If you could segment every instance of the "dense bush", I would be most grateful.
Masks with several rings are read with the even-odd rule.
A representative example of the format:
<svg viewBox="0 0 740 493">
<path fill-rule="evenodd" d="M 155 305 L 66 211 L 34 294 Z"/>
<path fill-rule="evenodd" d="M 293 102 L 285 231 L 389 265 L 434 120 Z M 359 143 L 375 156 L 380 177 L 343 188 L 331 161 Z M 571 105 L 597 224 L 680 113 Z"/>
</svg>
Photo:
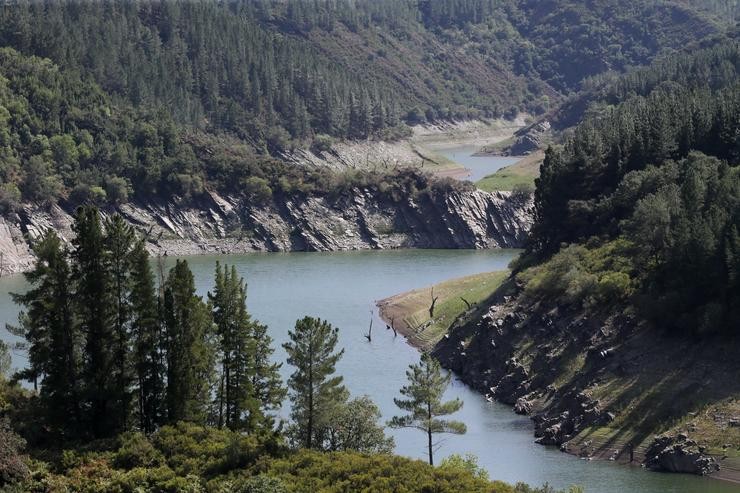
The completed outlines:
<svg viewBox="0 0 740 493">
<path fill-rule="evenodd" d="M 25 458 L 21 454 L 26 442 L 13 431 L 7 418 L 0 418 L 0 488 L 24 480 L 28 474 L 28 469 Z"/>
<path fill-rule="evenodd" d="M 636 282 L 636 272 L 632 262 L 634 246 L 625 240 L 617 240 L 595 248 L 579 245 L 571 245 L 564 248 L 545 263 L 528 269 L 519 274 L 519 278 L 525 285 L 525 294 L 533 299 L 545 299 L 567 304 L 573 304 L 586 308 L 602 307 L 606 305 L 623 303 L 634 293 Z"/>
<path fill-rule="evenodd" d="M 257 437 L 248 438 L 230 431 L 209 429 L 181 423 L 173 427 L 165 427 L 150 439 L 136 433 L 120 436 L 120 447 L 110 452 L 87 452 L 67 461 L 64 467 L 51 468 L 47 463 L 32 461 L 30 475 L 14 476 L 15 486 L 7 491 L 70 491 L 98 493 L 145 492 L 180 493 L 300 493 L 362 491 L 384 493 L 389 491 L 402 492 L 470 493 L 475 492 L 498 493 L 537 493 L 554 490 L 531 488 L 522 484 L 513 487 L 501 482 L 491 482 L 477 466 L 474 458 L 451 458 L 436 469 L 424 462 L 387 454 L 364 454 L 353 452 L 290 451 L 279 449 Z M 263 451 L 249 460 L 232 460 L 234 455 L 245 457 Z M 17 463 L 25 468 L 25 460 Z"/>
</svg>

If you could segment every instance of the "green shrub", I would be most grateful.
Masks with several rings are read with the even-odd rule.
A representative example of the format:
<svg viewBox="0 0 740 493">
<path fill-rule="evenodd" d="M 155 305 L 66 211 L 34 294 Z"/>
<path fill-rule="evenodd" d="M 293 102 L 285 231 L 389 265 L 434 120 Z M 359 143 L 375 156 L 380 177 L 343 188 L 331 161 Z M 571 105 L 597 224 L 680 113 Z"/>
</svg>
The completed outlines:
<svg viewBox="0 0 740 493">
<path fill-rule="evenodd" d="M 272 191 L 267 180 L 263 178 L 254 176 L 250 176 L 242 181 L 244 193 L 251 202 L 258 205 L 263 205 L 267 203 L 271 200 L 273 191 Z"/>
<path fill-rule="evenodd" d="M 523 282 L 525 295 L 533 300 L 552 299 L 562 303 L 594 308 L 624 301 L 631 297 L 635 290 L 635 276 L 634 267 L 629 255 L 633 245 L 625 240 L 620 239 L 591 248 L 581 245 L 571 245 L 564 248 L 545 263 L 526 269 L 518 274 L 518 279 Z"/>
<path fill-rule="evenodd" d="M 136 432 L 131 432 L 122 435 L 120 438 L 121 443 L 119 449 L 113 454 L 113 465 L 119 468 L 130 469 L 137 467 L 153 467 L 161 464 L 164 460 L 163 456 L 142 433 Z"/>
<path fill-rule="evenodd" d="M 331 136 L 323 134 L 319 134 L 315 136 L 311 146 L 311 150 L 316 154 L 320 154 L 331 151 L 331 149 L 334 143 L 334 140 Z"/>
</svg>

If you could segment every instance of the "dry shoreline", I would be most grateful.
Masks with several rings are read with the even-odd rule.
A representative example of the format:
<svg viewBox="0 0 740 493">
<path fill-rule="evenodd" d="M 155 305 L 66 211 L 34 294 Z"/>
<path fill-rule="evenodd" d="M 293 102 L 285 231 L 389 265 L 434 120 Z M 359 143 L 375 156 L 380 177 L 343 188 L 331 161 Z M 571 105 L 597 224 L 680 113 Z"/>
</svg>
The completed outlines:
<svg viewBox="0 0 740 493">
<path fill-rule="evenodd" d="M 426 291 L 429 287 L 424 287 L 396 294 L 376 302 L 380 318 L 389 326 L 393 326 L 397 332 L 403 336 L 409 345 L 421 351 L 430 351 L 436 344 L 431 345 L 420 337 L 416 329 L 406 321 L 416 312 L 416 308 L 409 301 L 409 297 L 418 292 Z M 634 452 L 634 461 L 630 462 L 628 455 L 622 453 L 626 448 L 626 443 L 611 443 L 609 447 L 597 447 L 592 442 L 595 437 L 588 437 L 581 439 L 576 439 L 563 451 L 575 457 L 587 460 L 612 461 L 622 466 L 635 467 L 642 467 L 642 463 L 645 459 L 645 450 L 641 447 L 636 448 Z M 737 484 L 740 484 L 740 470 L 733 469 L 734 463 L 727 463 L 718 471 L 710 475 L 709 479 Z M 587 459 L 582 456 L 582 447 L 592 450 Z"/>
<path fill-rule="evenodd" d="M 415 335 L 414 331 L 407 323 L 403 311 L 393 303 L 408 293 L 407 291 L 375 302 L 378 309 L 379 317 L 389 326 L 395 329 L 397 333 L 403 336 L 409 345 L 423 351 L 423 345 L 420 339 Z"/>
</svg>

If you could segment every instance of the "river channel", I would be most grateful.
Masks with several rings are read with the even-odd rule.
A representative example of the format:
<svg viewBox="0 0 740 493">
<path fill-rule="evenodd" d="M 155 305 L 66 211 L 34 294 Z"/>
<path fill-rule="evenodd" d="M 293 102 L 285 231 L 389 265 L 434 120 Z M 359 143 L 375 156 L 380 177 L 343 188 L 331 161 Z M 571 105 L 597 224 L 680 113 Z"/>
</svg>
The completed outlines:
<svg viewBox="0 0 740 493">
<path fill-rule="evenodd" d="M 403 291 L 474 273 L 504 269 L 518 252 L 509 250 L 471 251 L 397 250 L 370 252 L 255 254 L 235 256 L 189 256 L 188 261 L 194 273 L 199 293 L 204 295 L 213 286 L 213 271 L 216 260 L 236 265 L 238 272 L 249 282 L 248 307 L 253 316 L 267 324 L 278 348 L 274 358 L 284 362 L 285 354 L 280 347 L 297 318 L 307 315 L 320 316 L 340 328 L 340 343 L 346 350 L 338 368 L 353 396 L 368 394 L 379 406 L 386 420 L 398 412 L 392 401 L 404 383 L 407 366 L 418 361 L 419 353 L 400 336 L 395 339 L 373 312 L 375 317 L 372 344 L 364 338 L 375 301 Z M 576 483 L 590 493 L 625 492 L 641 493 L 738 492 L 740 487 L 692 476 L 651 473 L 636 467 L 625 467 L 606 462 L 589 462 L 534 443 L 532 424 L 528 418 L 515 415 L 509 407 L 490 402 L 458 381 L 453 381 L 447 397 L 459 397 L 465 401 L 464 409 L 454 417 L 468 423 L 467 435 L 445 437 L 437 453 L 439 459 L 452 453 L 474 453 L 493 478 L 511 482 L 523 481 L 537 486 L 547 482 L 560 489 Z M 22 291 L 27 287 L 21 275 L 0 279 L 0 324 L 15 321 L 18 310 L 7 293 Z M 397 453 L 421 459 L 425 458 L 425 436 L 413 430 L 393 430 Z M 22 355 L 14 355 L 15 367 L 23 364 Z M 283 367 L 283 376 L 287 377 L 291 369 Z M 9 339 L 9 335 L 2 331 L 2 338 Z"/>
</svg>

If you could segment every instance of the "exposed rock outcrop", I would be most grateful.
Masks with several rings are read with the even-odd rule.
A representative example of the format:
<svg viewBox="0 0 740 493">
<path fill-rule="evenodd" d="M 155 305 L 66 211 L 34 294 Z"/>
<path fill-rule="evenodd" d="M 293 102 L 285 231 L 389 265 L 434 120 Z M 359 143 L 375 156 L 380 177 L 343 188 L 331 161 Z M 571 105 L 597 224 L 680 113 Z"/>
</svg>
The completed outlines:
<svg viewBox="0 0 740 493">
<path fill-rule="evenodd" d="M 675 436 L 657 436 L 647 450 L 645 465 L 650 469 L 663 471 L 688 473 L 702 475 L 710 474 L 719 470 L 720 466 L 714 458 L 705 454 L 704 448 L 699 445 L 685 434 L 679 434 Z"/>
<path fill-rule="evenodd" d="M 533 419 L 535 440 L 540 444 L 559 446 L 561 450 L 584 457 L 627 462 L 645 462 L 648 467 L 699 474 L 713 473 L 719 463 L 725 468 L 725 458 L 708 456 L 696 443 L 686 439 L 661 439 L 652 444 L 652 435 L 689 417 L 702 423 L 697 432 L 711 430 L 710 437 L 722 436 L 725 450 L 740 448 L 734 423 L 736 410 L 715 411 L 715 420 L 702 418 L 697 412 L 705 402 L 731 402 L 740 392 L 738 346 L 709 339 L 701 342 L 662 334 L 627 310 L 595 313 L 578 307 L 528 299 L 514 280 L 509 280 L 474 315 L 461 318 L 434 349 L 434 355 L 463 381 L 487 396 L 513 406 L 516 413 L 529 415 Z M 671 434 L 678 435 L 681 424 Z"/>
<path fill-rule="evenodd" d="M 516 156 L 527 155 L 539 149 L 543 149 L 550 136 L 551 125 L 549 121 L 544 120 L 519 131 L 515 134 L 515 141 L 508 150 L 508 154 Z"/>
<path fill-rule="evenodd" d="M 219 196 L 213 192 L 193 203 L 184 204 L 176 200 L 164 202 L 134 202 L 105 210 L 104 214 L 119 213 L 139 230 L 148 234 L 150 251 L 179 255 L 205 253 L 242 253 L 254 251 L 327 251 L 394 248 L 513 248 L 522 246 L 532 222 L 532 203 L 503 192 L 463 191 L 421 193 L 396 200 L 375 190 L 357 188 L 338 196 L 276 196 L 269 204 L 257 205 L 240 198 Z M 48 228 L 54 229 L 68 242 L 71 238 L 72 210 L 56 206 L 48 208 L 27 204 L 19 211 L 0 218 L 1 273 L 7 274 L 28 268 L 33 260 L 30 244 Z"/>
</svg>

